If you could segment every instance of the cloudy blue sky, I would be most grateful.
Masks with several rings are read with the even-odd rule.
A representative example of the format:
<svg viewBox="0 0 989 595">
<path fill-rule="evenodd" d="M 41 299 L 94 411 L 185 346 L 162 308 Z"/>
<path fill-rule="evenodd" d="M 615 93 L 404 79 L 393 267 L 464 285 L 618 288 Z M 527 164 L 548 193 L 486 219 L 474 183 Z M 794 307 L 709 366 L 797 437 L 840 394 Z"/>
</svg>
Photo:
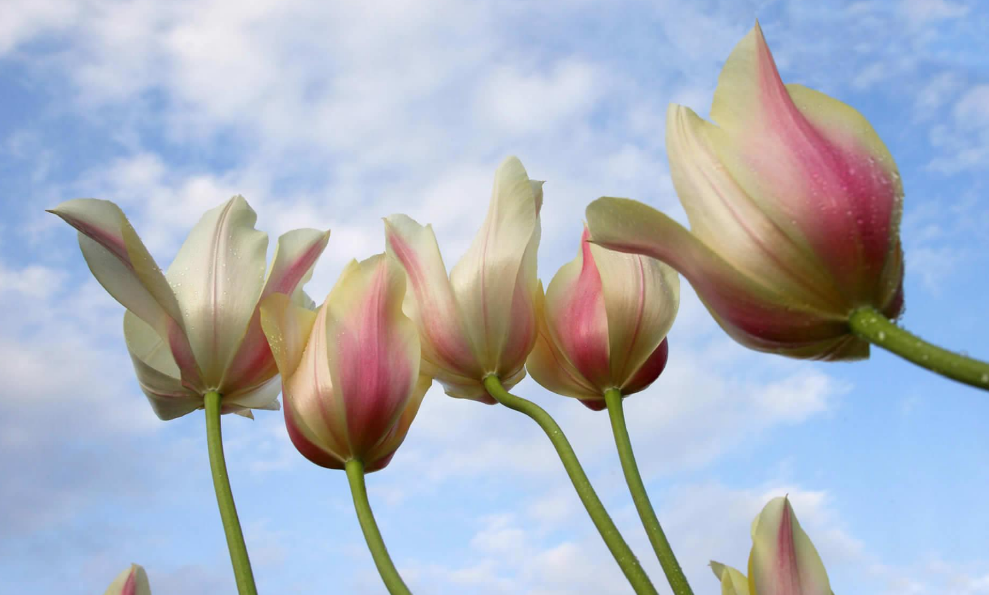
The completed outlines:
<svg viewBox="0 0 989 595">
<path fill-rule="evenodd" d="M 0 593 L 96 595 L 132 560 L 146 566 L 156 595 L 233 593 L 234 587 L 210 479 L 201 412 L 164 424 L 156 419 L 137 387 L 121 335 L 122 309 L 90 277 L 70 229 L 42 210 L 71 197 L 97 196 L 120 203 L 159 262 L 167 265 L 200 213 L 241 192 L 259 213 L 259 227 L 274 235 L 296 227 L 332 227 L 331 241 L 308 290 L 320 300 L 347 261 L 383 251 L 382 216 L 399 211 L 434 225 L 448 264 L 456 261 L 481 223 L 495 167 L 505 155 L 518 154 L 533 178 L 547 180 L 539 267 L 544 282 L 575 253 L 585 204 L 603 194 L 635 197 L 683 218 L 669 179 L 663 140 L 665 106 L 678 101 L 706 115 L 721 63 L 758 16 L 786 81 L 804 83 L 848 102 L 867 115 L 898 161 L 905 185 L 906 327 L 944 345 L 989 358 L 986 268 L 989 254 L 989 5 L 980 0 L 828 1 L 517 1 L 393 0 L 363 3 L 292 0 L 7 0 L 0 21 L 0 574 Z M 745 351 L 720 332 L 685 283 L 667 371 L 650 389 L 626 401 L 630 430 L 656 508 L 698 594 L 717 592 L 708 559 L 745 566 L 751 520 L 769 498 L 787 493 L 829 568 L 835 594 L 989 594 L 989 395 L 930 375 L 882 352 L 855 364 L 803 363 Z M 547 440 L 529 420 L 503 408 L 449 399 L 434 387 L 392 466 L 369 478 L 371 500 L 394 558 L 415 592 L 441 594 L 593 594 L 630 592 L 582 510 Z M 230 474 L 262 594 L 383 594 L 355 519 L 344 475 L 311 466 L 290 445 L 279 413 L 259 412 L 256 420 L 223 418 Z M 605 416 L 525 381 L 516 390 L 549 409 L 568 432 L 596 487 L 659 587 L 664 582 L 625 490 Z"/>
</svg>

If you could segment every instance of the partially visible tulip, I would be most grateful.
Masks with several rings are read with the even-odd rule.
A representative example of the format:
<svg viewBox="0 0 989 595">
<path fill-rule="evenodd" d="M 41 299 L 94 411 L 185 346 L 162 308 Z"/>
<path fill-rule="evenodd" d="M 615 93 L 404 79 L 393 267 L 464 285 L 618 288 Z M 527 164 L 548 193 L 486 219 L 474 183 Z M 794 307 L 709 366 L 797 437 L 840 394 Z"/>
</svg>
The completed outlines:
<svg viewBox="0 0 989 595">
<path fill-rule="evenodd" d="M 902 312 L 903 261 L 899 235 L 903 193 L 901 181 L 892 156 L 866 119 L 849 105 L 797 84 L 783 85 L 758 23 L 731 53 L 721 73 L 710 113 L 716 125 L 702 120 L 689 108 L 671 104 L 667 117 L 667 151 L 673 183 L 690 222 L 690 231 L 654 209 L 628 199 L 602 198 L 589 205 L 587 215 L 593 241 L 613 249 L 649 255 L 671 264 L 689 280 L 715 319 L 735 340 L 750 348 L 800 358 L 847 360 L 869 357 L 869 344 L 851 334 L 848 321 L 853 310 L 871 306 L 893 319 Z"/>
<path fill-rule="evenodd" d="M 147 575 L 143 567 L 136 564 L 132 564 L 129 568 L 120 573 L 109 586 L 104 595 L 151 595 L 150 587 Z"/>
<path fill-rule="evenodd" d="M 405 215 L 393 215 L 385 219 L 387 251 L 401 263 L 407 273 L 410 290 L 405 304 L 406 312 L 417 324 L 421 340 L 424 371 L 441 382 L 448 395 L 494 404 L 481 382 L 486 376 L 497 375 L 507 390 L 525 377 L 525 361 L 536 340 L 536 301 L 541 289 L 536 273 L 536 257 L 540 236 L 539 212 L 542 204 L 542 182 L 531 181 L 519 160 L 510 156 L 497 168 L 492 197 L 484 224 L 469 249 L 448 276 L 431 226 L 423 226 Z"/>
<path fill-rule="evenodd" d="M 711 563 L 712 569 L 721 582 L 723 595 L 833 595 L 825 568 L 815 547 L 800 526 L 787 497 L 778 497 L 770 501 L 752 523 L 751 531 L 753 543 L 749 558 L 747 585 L 743 574 L 734 569 L 715 562 Z"/>
<path fill-rule="evenodd" d="M 420 344 L 415 324 L 401 312 L 406 286 L 405 272 L 394 259 L 382 254 L 361 262 L 351 261 L 318 311 L 312 312 L 278 293 L 267 298 L 262 305 L 262 326 L 272 348 L 282 378 L 286 425 L 290 438 L 300 453 L 316 464 L 330 469 L 344 469 L 347 460 L 360 459 L 368 473 L 385 467 L 403 441 L 432 380 L 420 375 Z"/>
<path fill-rule="evenodd" d="M 589 233 L 585 227 L 577 257 L 559 270 L 550 283 L 537 311 L 539 330 L 537 342 L 527 361 L 526 368 L 537 382 L 552 392 L 576 398 L 593 410 L 605 409 L 605 391 L 615 387 L 625 396 L 641 391 L 651 384 L 664 369 L 668 355 L 667 334 L 673 323 L 679 304 L 679 277 L 672 268 L 652 258 L 615 252 L 589 243 Z"/>
<path fill-rule="evenodd" d="M 164 275 L 119 207 L 110 201 L 91 199 L 72 199 L 50 210 L 79 231 L 79 244 L 91 271 L 104 288 L 127 309 L 124 318 L 124 335 L 141 388 L 160 420 L 174 419 L 203 407 L 205 393 L 217 390 L 222 396 L 222 410 L 251 417 L 250 409 L 278 409 L 279 385 L 275 363 L 260 326 L 259 300 L 274 293 L 289 294 L 301 308 L 314 306 L 302 289 L 328 241 L 329 231 L 298 229 L 280 236 L 273 261 L 265 277 L 267 234 L 254 229 L 256 214 L 242 197 L 237 196 L 205 214 L 194 228 Z"/>
</svg>

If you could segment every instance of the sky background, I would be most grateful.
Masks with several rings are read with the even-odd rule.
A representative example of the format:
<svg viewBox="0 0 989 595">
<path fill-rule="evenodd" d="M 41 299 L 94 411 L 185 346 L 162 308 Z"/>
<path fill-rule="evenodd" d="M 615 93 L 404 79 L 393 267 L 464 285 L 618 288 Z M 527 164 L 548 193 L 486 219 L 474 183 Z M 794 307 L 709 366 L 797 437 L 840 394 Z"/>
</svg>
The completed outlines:
<svg viewBox="0 0 989 595">
<path fill-rule="evenodd" d="M 199 215 L 240 192 L 248 199 L 271 238 L 295 227 L 332 228 L 332 237 L 307 291 L 320 302 L 347 261 L 384 250 L 381 217 L 398 211 L 433 225 L 448 266 L 462 255 L 486 210 L 495 167 L 506 155 L 518 154 L 532 178 L 546 180 L 539 267 L 544 283 L 576 253 L 584 206 L 599 195 L 632 196 L 685 220 L 670 181 L 664 146 L 665 106 L 681 102 L 706 116 L 722 62 L 758 17 L 786 82 L 804 83 L 853 105 L 870 120 L 899 163 L 906 193 L 902 235 L 906 258 L 906 327 L 935 342 L 987 359 L 989 233 L 989 4 L 980 0 L 832 1 L 475 1 L 308 2 L 297 0 L 3 0 L 0 22 L 0 577 L 0 594 L 97 595 L 131 561 L 146 566 L 155 595 L 233 593 L 235 589 L 209 473 L 202 411 L 167 423 L 157 420 L 137 386 L 122 338 L 122 308 L 90 277 L 71 229 L 42 210 L 80 195 L 114 200 L 123 208 L 160 264 L 167 265 Z M 727 339 L 685 282 L 667 370 L 650 389 L 625 401 L 631 435 L 655 508 L 698 595 L 719 592 L 707 560 L 746 566 L 750 522 L 769 498 L 787 493 L 828 568 L 835 594 L 989 594 L 989 395 L 936 377 L 881 351 L 854 364 L 807 363 L 748 351 Z M 631 593 L 581 507 L 545 435 L 529 419 L 506 409 L 451 399 L 434 386 L 400 451 L 386 470 L 369 476 L 370 497 L 393 558 L 415 592 L 435 594 L 572 594 Z M 315 467 L 293 450 L 279 413 L 261 411 L 255 421 L 227 415 L 223 421 L 229 471 L 260 591 L 269 594 L 384 594 L 359 530 L 344 474 Z M 627 494 L 606 418 L 526 380 L 515 391 L 547 407 L 568 433 L 595 486 L 662 593 L 669 592 Z"/>
</svg>

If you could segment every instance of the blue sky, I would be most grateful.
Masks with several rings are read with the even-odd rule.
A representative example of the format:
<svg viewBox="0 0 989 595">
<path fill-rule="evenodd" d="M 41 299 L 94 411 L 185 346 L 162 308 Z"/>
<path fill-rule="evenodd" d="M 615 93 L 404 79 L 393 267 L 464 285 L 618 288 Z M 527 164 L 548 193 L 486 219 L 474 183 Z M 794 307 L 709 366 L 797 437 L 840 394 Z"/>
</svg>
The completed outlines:
<svg viewBox="0 0 989 595">
<path fill-rule="evenodd" d="M 42 211 L 66 199 L 91 195 L 120 203 L 160 264 L 167 264 L 200 213 L 241 192 L 272 237 L 294 227 L 330 227 L 333 237 L 308 289 L 320 301 L 346 262 L 384 250 L 381 217 L 399 211 L 433 224 L 448 264 L 456 261 L 481 223 L 495 167 L 505 155 L 518 154 L 534 179 L 547 179 L 539 267 L 544 282 L 575 253 L 585 204 L 602 194 L 637 198 L 685 220 L 670 184 L 663 141 L 666 104 L 678 101 L 706 115 L 720 66 L 758 16 L 785 80 L 817 88 L 855 106 L 873 123 L 899 164 L 906 192 L 902 234 L 907 264 L 905 326 L 935 342 L 987 359 L 989 234 L 989 5 L 978 0 L 824 2 L 658 2 L 392 0 L 372 3 L 206 0 L 21 0 L 5 4 L 0 31 L 0 522 L 0 591 L 68 595 L 99 593 L 132 560 L 146 566 L 156 595 L 235 591 L 211 484 L 201 412 L 167 423 L 157 421 L 137 387 L 120 332 L 123 309 L 90 278 L 71 229 Z M 685 283 L 667 371 L 651 388 L 625 402 L 632 438 L 658 513 L 698 594 L 718 591 L 707 560 L 745 566 L 751 520 L 769 498 L 786 492 L 828 566 L 835 594 L 989 594 L 989 432 L 989 395 L 930 375 L 881 351 L 854 365 L 798 362 L 746 351 L 723 335 Z M 371 500 L 396 563 L 417 593 L 630 593 L 583 511 L 546 439 L 529 420 L 503 408 L 450 399 L 434 387 L 393 464 L 368 478 Z M 258 412 L 256 421 L 224 417 L 228 465 L 261 593 L 383 593 L 352 511 L 344 475 L 315 467 L 293 451 L 279 413 Z M 595 485 L 658 586 L 664 583 L 622 481 L 606 417 L 543 390 L 530 379 L 516 389 L 551 410 L 571 438 Z"/>
</svg>

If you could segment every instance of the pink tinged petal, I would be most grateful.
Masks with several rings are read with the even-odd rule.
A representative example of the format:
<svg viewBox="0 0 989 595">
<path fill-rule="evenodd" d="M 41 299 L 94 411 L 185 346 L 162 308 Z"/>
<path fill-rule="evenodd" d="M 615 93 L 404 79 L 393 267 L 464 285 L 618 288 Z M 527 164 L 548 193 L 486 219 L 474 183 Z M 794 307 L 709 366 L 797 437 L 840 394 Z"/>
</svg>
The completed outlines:
<svg viewBox="0 0 989 595">
<path fill-rule="evenodd" d="M 512 307 L 520 270 L 527 252 L 538 249 L 539 210 L 541 206 L 541 195 L 527 175 L 520 161 L 514 157 L 509 157 L 501 164 L 496 172 L 492 197 L 484 223 L 467 252 L 452 270 L 449 280 L 461 310 L 469 339 L 485 374 L 498 372 L 505 347 L 510 335 Z M 535 279 L 533 266 L 531 276 Z M 536 244 L 530 250 L 530 243 Z"/>
<path fill-rule="evenodd" d="M 883 308 L 896 290 L 899 280 L 888 263 L 896 247 L 902 204 L 902 185 L 895 163 L 884 144 L 864 117 L 846 104 L 799 85 L 783 85 L 758 23 L 734 50 L 722 71 L 711 112 L 712 118 L 726 130 L 732 145 L 721 152 L 725 165 L 751 196 L 780 221 L 788 221 L 802 232 L 852 306 L 867 304 Z"/>
<path fill-rule="evenodd" d="M 588 234 L 585 228 L 577 258 L 563 266 L 552 279 L 547 289 L 544 314 L 548 331 L 554 343 L 583 378 L 601 394 L 612 385 L 609 354 L 610 349 L 608 320 L 601 278 L 589 244 L 585 241 Z"/>
<path fill-rule="evenodd" d="M 252 317 L 236 356 L 226 370 L 223 385 L 229 393 L 255 390 L 272 379 L 278 372 L 261 324 L 260 306 L 266 297 L 275 294 L 292 295 L 295 303 L 301 306 L 306 300 L 301 288 L 311 277 L 315 265 L 326 246 L 330 235 L 328 230 L 324 232 L 312 229 L 300 229 L 288 232 L 279 238 L 274 257 L 268 273 L 258 306 Z"/>
<path fill-rule="evenodd" d="M 610 376 L 612 383 L 630 394 L 630 381 L 639 374 L 644 365 L 654 372 L 656 363 L 647 364 L 672 326 L 679 306 L 679 277 L 673 268 L 653 258 L 616 252 L 594 245 L 586 244 L 595 260 L 602 282 L 610 346 Z M 589 232 L 585 231 L 585 236 L 589 239 Z M 643 382 L 641 377 L 636 382 Z"/>
<path fill-rule="evenodd" d="M 188 389 L 182 382 L 179 369 L 170 351 L 161 338 L 148 324 L 128 310 L 124 316 L 124 336 L 141 390 L 147 397 L 156 415 L 163 420 L 175 419 L 203 407 L 203 398 L 198 392 Z"/>
<path fill-rule="evenodd" d="M 281 408 L 277 398 L 281 390 L 281 379 L 276 375 L 259 385 L 247 390 L 242 390 L 223 396 L 223 407 L 220 411 L 224 413 L 228 411 L 236 413 L 238 409 L 253 409 L 273 411 L 277 411 Z"/>
<path fill-rule="evenodd" d="M 224 373 L 242 342 L 260 297 L 264 279 L 267 234 L 254 229 L 257 216 L 242 196 L 235 196 L 224 204 L 207 212 L 193 229 L 169 267 L 166 275 L 181 306 L 189 339 L 203 374 L 206 387 L 223 391 Z"/>
<path fill-rule="evenodd" d="M 142 566 L 136 564 L 132 564 L 129 568 L 120 573 L 109 586 L 104 595 L 151 595 L 150 586 L 146 572 Z"/>
<path fill-rule="evenodd" d="M 721 591 L 722 595 L 750 595 L 749 585 L 745 576 L 739 571 L 734 568 L 712 561 L 710 565 L 721 586 Z"/>
<path fill-rule="evenodd" d="M 539 329 L 535 346 L 530 353 L 526 362 L 526 368 L 534 380 L 546 389 L 557 394 L 581 399 L 585 404 L 598 400 L 603 404 L 603 397 L 600 390 L 587 381 L 557 345 L 548 327 L 543 296 L 537 293 L 536 314 Z M 553 282 L 567 272 L 562 269 L 554 278 Z M 569 267 L 574 263 L 570 263 L 563 268 Z"/>
<path fill-rule="evenodd" d="M 542 284 L 537 277 L 537 253 L 541 231 L 538 225 L 526 248 L 516 280 L 512 301 L 508 334 L 500 354 L 496 372 L 502 380 L 521 374 L 519 381 L 524 377 L 524 366 L 526 358 L 535 345 L 537 332 L 536 313 L 536 299 L 543 294 Z M 533 182 L 533 186 L 538 198 L 537 205 L 541 205 L 541 190 L 542 182 Z M 505 385 L 507 390 L 512 387 Z"/>
<path fill-rule="evenodd" d="M 813 544 L 801 528 L 787 498 L 775 498 L 769 502 L 753 522 L 752 529 L 753 546 L 749 558 L 748 574 L 750 590 L 761 595 L 831 595 L 831 590 L 825 568 Z"/>
<path fill-rule="evenodd" d="M 387 253 L 398 261 L 406 272 L 408 289 L 404 304 L 405 313 L 417 324 L 421 338 L 423 358 L 450 376 L 470 378 L 483 376 L 483 372 L 477 362 L 467 336 L 459 306 L 456 302 L 431 225 L 424 227 L 405 215 L 393 215 L 384 219 Z"/>
<path fill-rule="evenodd" d="M 775 288 L 748 277 L 733 267 L 680 225 L 655 209 L 633 200 L 605 197 L 592 202 L 587 209 L 588 225 L 594 242 L 612 250 L 645 255 L 666 262 L 689 280 L 708 309 L 725 331 L 737 341 L 751 348 L 795 357 L 837 360 L 844 359 L 860 359 L 868 356 L 868 344 L 851 336 L 848 330 L 847 317 L 816 309 L 805 303 L 793 301 Z"/>
<path fill-rule="evenodd" d="M 423 399 L 432 383 L 432 377 L 420 373 L 413 391 L 412 395 L 407 402 L 397 422 L 384 440 L 367 455 L 365 463 L 365 472 L 379 471 L 389 464 L 398 448 L 404 441 L 414 419 L 421 405 Z"/>
<path fill-rule="evenodd" d="M 316 464 L 327 468 L 342 469 L 345 462 L 351 458 L 347 445 L 344 411 L 332 381 L 327 364 L 326 304 L 321 307 L 312 321 L 312 311 L 290 304 L 286 296 L 275 294 L 266 299 L 262 307 L 262 323 L 281 373 L 286 428 L 293 443 L 301 454 Z"/>
<path fill-rule="evenodd" d="M 74 199 L 63 203 L 51 211 L 78 230 L 80 247 L 92 273 L 104 288 L 122 305 L 153 328 L 155 332 L 167 342 L 186 386 L 197 390 L 201 389 L 201 376 L 187 338 L 178 302 L 165 277 L 121 210 L 112 202 L 94 199 Z"/>
<path fill-rule="evenodd" d="M 405 273 L 394 258 L 382 254 L 358 263 L 354 261 L 344 271 L 327 299 L 326 335 L 333 338 L 333 345 L 327 351 L 327 360 L 335 391 L 343 405 L 350 455 L 363 459 L 386 439 L 412 396 L 419 374 L 420 346 L 415 324 L 401 312 L 405 291 Z"/>
<path fill-rule="evenodd" d="M 653 352 L 621 389 L 623 396 L 627 396 L 643 390 L 653 383 L 660 375 L 666 367 L 669 353 L 668 338 L 664 338 Z"/>
<path fill-rule="evenodd" d="M 750 277 L 771 285 L 794 301 L 808 302 L 818 308 L 846 312 L 847 305 L 800 231 L 789 225 L 778 224 L 757 201 L 745 192 L 721 163 L 717 147 L 729 143 L 724 131 L 702 120 L 691 109 L 676 105 L 670 105 L 667 116 L 666 142 L 672 180 L 691 224 L 691 233 L 732 266 Z"/>
</svg>

